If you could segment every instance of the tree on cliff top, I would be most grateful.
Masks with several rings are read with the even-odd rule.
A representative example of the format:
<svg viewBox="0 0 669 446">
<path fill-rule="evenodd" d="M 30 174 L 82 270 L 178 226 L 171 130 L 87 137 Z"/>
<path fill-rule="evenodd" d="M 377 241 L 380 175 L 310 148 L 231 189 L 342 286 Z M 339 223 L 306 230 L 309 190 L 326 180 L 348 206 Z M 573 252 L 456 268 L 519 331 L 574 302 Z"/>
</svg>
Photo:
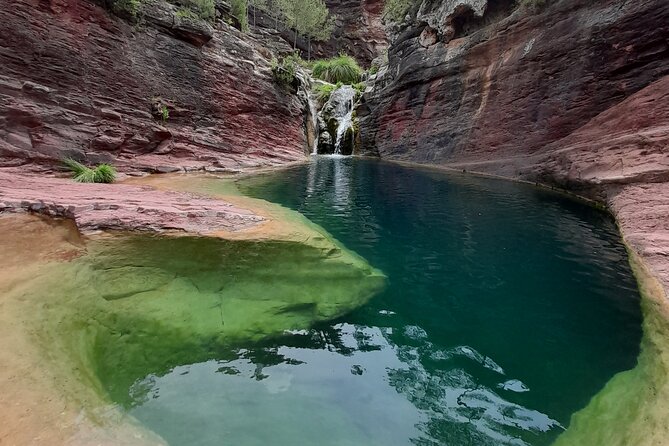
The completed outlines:
<svg viewBox="0 0 669 446">
<path fill-rule="evenodd" d="M 286 18 L 286 23 L 295 30 L 294 45 L 296 49 L 297 38 L 300 33 L 307 38 L 309 42 L 309 53 L 310 51 L 310 42 L 312 38 L 322 40 L 327 39 L 331 35 L 334 24 L 334 17 L 330 16 L 328 9 L 323 0 L 279 0 L 278 5 L 282 13 Z"/>
<path fill-rule="evenodd" d="M 307 37 L 308 43 L 308 60 L 310 60 L 311 54 L 311 40 L 327 40 L 331 35 L 334 28 L 335 16 L 329 14 L 329 12 L 323 1 L 324 0 L 309 0 L 309 3 L 313 3 L 315 7 L 309 7 L 304 13 L 305 16 L 304 21 L 303 34 Z"/>
</svg>

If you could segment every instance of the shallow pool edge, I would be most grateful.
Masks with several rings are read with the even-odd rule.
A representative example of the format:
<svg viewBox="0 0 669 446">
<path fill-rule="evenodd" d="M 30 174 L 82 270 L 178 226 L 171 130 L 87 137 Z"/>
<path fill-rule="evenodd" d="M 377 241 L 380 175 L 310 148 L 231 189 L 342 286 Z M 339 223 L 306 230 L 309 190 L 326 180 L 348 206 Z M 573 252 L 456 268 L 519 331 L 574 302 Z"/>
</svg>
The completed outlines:
<svg viewBox="0 0 669 446">
<path fill-rule="evenodd" d="M 572 415 L 569 428 L 554 442 L 553 446 L 627 446 L 664 445 L 669 444 L 669 425 L 667 421 L 669 414 L 669 302 L 663 286 L 659 279 L 654 276 L 640 255 L 632 248 L 623 235 L 623 240 L 627 248 L 630 264 L 641 294 L 642 323 L 643 335 L 637 364 L 633 369 L 616 374 L 590 401 L 587 406 Z"/>
</svg>

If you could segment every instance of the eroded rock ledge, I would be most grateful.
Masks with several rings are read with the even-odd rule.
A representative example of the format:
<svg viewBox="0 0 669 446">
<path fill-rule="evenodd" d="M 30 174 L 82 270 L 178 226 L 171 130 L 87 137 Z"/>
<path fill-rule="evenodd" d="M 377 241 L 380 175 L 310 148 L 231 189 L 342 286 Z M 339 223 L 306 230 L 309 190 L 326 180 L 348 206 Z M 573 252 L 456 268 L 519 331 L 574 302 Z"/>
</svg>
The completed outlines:
<svg viewBox="0 0 669 446">
<path fill-rule="evenodd" d="M 22 174 L 12 169 L 0 169 L 0 215 L 4 212 L 28 212 L 55 217 L 73 218 L 80 230 L 87 232 L 99 230 L 124 230 L 157 232 L 176 231 L 191 234 L 208 234 L 216 232 L 233 232 L 251 228 L 267 219 L 251 211 L 235 206 L 228 202 L 190 193 L 155 189 L 151 187 L 122 184 L 84 184 L 65 179 Z"/>
</svg>

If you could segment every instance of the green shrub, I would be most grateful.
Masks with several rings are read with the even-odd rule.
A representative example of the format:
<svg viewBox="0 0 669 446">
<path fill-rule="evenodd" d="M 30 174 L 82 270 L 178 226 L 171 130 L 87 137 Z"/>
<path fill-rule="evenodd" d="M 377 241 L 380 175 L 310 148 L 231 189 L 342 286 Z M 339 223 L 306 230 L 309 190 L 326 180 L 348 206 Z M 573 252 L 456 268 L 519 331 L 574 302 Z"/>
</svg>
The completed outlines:
<svg viewBox="0 0 669 446">
<path fill-rule="evenodd" d="M 231 0 L 231 14 L 239 20 L 241 27 L 242 32 L 247 32 L 249 28 L 248 23 L 247 8 L 248 10 L 248 0 Z"/>
<path fill-rule="evenodd" d="M 139 14 L 141 4 L 141 0 L 110 0 L 109 4 L 111 8 L 112 12 L 118 15 L 125 15 L 135 19 Z"/>
<path fill-rule="evenodd" d="M 176 15 L 176 16 L 180 18 L 193 19 L 198 19 L 200 18 L 197 13 L 195 13 L 192 9 L 182 7 L 177 10 Z"/>
<path fill-rule="evenodd" d="M 180 0 L 181 4 L 194 13 L 200 18 L 204 20 L 213 21 L 215 18 L 216 13 L 214 0 Z M 177 11 L 177 16 L 179 13 Z"/>
<path fill-rule="evenodd" d="M 299 56 L 289 55 L 278 60 L 272 58 L 271 67 L 274 79 L 279 85 L 286 86 L 293 86 L 296 79 L 296 75 L 298 66 L 298 62 Z"/>
<path fill-rule="evenodd" d="M 366 88 L 366 83 L 364 82 L 360 82 L 355 84 L 352 85 L 356 92 L 356 97 L 360 97 L 364 92 Z"/>
<path fill-rule="evenodd" d="M 332 92 L 336 90 L 337 86 L 332 84 L 320 84 L 315 88 L 316 94 L 318 101 L 323 103 L 328 101 Z"/>
<path fill-rule="evenodd" d="M 316 86 L 315 90 L 317 98 L 321 104 L 328 101 L 332 93 L 343 85 L 340 81 L 336 84 L 320 84 Z M 366 83 L 360 82 L 352 85 L 352 86 L 356 92 L 356 97 L 358 97 L 363 93 L 366 88 Z"/>
<path fill-rule="evenodd" d="M 168 120 L 169 116 L 169 110 L 166 105 L 164 105 L 164 104 L 160 106 L 159 111 L 160 116 L 162 121 L 165 122 Z"/>
<path fill-rule="evenodd" d="M 383 16 L 386 21 L 397 23 L 401 23 L 404 19 L 406 15 L 411 7 L 415 2 L 415 0 L 386 0 L 384 6 Z"/>
<path fill-rule="evenodd" d="M 114 183 L 116 176 L 116 171 L 114 167 L 108 164 L 101 164 L 93 169 L 89 168 L 75 160 L 69 158 L 62 161 L 64 164 L 73 174 L 73 178 L 76 182 L 87 183 Z"/>
<path fill-rule="evenodd" d="M 341 82 L 345 84 L 353 84 L 359 82 L 360 78 L 362 74 L 362 70 L 357 63 L 352 57 L 345 55 L 340 56 L 325 60 L 316 61 L 313 65 L 313 75 L 317 78 L 332 83 Z"/>
</svg>

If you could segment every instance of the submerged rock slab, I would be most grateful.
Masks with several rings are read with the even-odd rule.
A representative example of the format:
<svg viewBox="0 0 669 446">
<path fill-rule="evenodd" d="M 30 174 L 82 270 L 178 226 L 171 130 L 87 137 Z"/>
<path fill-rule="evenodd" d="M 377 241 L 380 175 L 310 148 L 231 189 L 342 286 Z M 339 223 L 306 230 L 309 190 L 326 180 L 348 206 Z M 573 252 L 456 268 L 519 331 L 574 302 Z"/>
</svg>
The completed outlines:
<svg viewBox="0 0 669 446">
<path fill-rule="evenodd" d="M 43 336 L 78 339 L 89 344 L 91 356 L 86 358 L 95 368 L 96 378 L 115 401 L 130 403 L 128 389 L 136 381 L 150 374 L 161 375 L 176 366 L 215 358 L 218 350 L 236 343 L 280 334 L 285 330 L 308 328 L 313 322 L 334 318 L 364 303 L 383 286 L 384 277 L 358 257 L 332 244 L 325 250 L 295 242 L 256 242 L 186 237 L 175 238 L 130 236 L 89 242 L 87 255 L 59 269 L 58 277 L 68 277 L 66 286 L 35 284 L 43 297 L 63 308 L 44 311 L 43 315 L 50 327 Z M 81 355 L 80 351 L 70 350 L 68 354 Z M 133 265 L 128 275 L 128 265 Z"/>
<path fill-rule="evenodd" d="M 669 305 L 663 283 L 654 276 L 654 272 L 647 267 L 639 256 L 631 252 L 631 264 L 638 281 L 642 295 L 643 327 L 644 331 L 638 363 L 634 369 L 617 374 L 606 385 L 588 404 L 585 408 L 573 415 L 568 429 L 555 441 L 555 446 L 626 445 L 642 445 L 663 446 L 669 444 L 669 426 L 666 421 L 669 410 L 669 340 Z"/>
<path fill-rule="evenodd" d="M 100 235 L 82 241 L 69 219 L 62 222 L 70 228 L 25 215 L 7 215 L 0 219 L 0 244 L 5 254 L 1 260 L 0 291 L 3 306 L 0 356 L 5 364 L 19 364 L 0 372 L 0 391 L 15 398 L 15 405 L 0 408 L 0 416 L 13 421 L 9 432 L 0 427 L 0 437 L 28 445 L 32 426 L 40 422 L 43 436 L 32 444 L 74 444 L 158 444 L 162 441 L 110 406 L 110 394 L 115 401 L 126 401 L 131 383 L 150 374 L 161 375 L 176 366 L 215 358 L 218 351 L 239 341 L 280 334 L 285 330 L 308 328 L 315 321 L 333 318 L 362 304 L 384 286 L 385 276 L 312 225 L 302 225 L 304 219 L 296 215 L 289 223 L 293 230 L 282 240 L 247 241 L 205 237 L 180 237 L 136 235 Z"/>
</svg>

